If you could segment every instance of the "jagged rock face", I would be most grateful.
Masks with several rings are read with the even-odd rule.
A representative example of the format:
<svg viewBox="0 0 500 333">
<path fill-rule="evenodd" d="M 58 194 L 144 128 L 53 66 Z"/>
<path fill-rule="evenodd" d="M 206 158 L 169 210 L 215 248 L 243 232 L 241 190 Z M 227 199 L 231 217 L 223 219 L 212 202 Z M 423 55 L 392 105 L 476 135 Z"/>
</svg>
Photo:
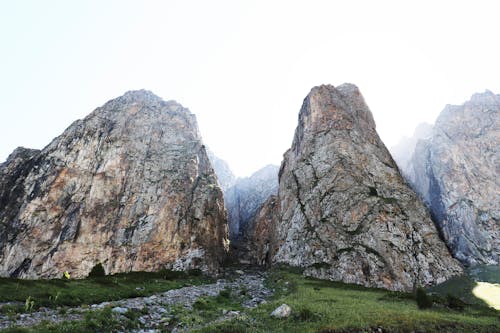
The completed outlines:
<svg viewBox="0 0 500 333">
<path fill-rule="evenodd" d="M 236 241 L 243 239 L 252 232 L 250 222 L 255 216 L 263 203 L 272 195 L 277 194 L 278 188 L 278 173 L 279 167 L 274 165 L 269 165 L 254 173 L 250 177 L 237 179 L 236 183 L 224 193 L 226 207 L 228 211 L 229 229 L 230 239 Z"/>
<path fill-rule="evenodd" d="M 460 106 L 447 106 L 439 116 L 429 139 L 419 141 L 416 147 L 411 160 L 404 170 L 408 180 L 430 208 L 436 223 L 454 256 L 466 265 L 487 264 L 500 264 L 500 165 L 498 161 L 500 154 L 500 96 L 487 91 L 473 96 L 471 100 Z"/>
<path fill-rule="evenodd" d="M 271 264 L 271 261 L 276 250 L 275 230 L 276 226 L 279 222 L 279 216 L 280 210 L 278 197 L 275 195 L 271 195 L 262 205 L 254 217 L 249 223 L 247 237 L 248 250 L 247 255 L 251 263 L 263 266 L 267 266 Z"/>
<path fill-rule="evenodd" d="M 211 150 L 207 149 L 208 157 L 212 165 L 217 177 L 218 183 L 221 188 L 223 192 L 225 192 L 236 183 L 236 178 L 230 168 L 227 162 L 217 157 Z"/>
<path fill-rule="evenodd" d="M 416 285 L 433 285 L 462 272 L 461 266 L 451 256 L 445 245 L 441 240 L 426 208 L 402 178 L 395 163 L 376 133 L 374 120 L 358 89 L 353 85 L 345 84 L 336 88 L 329 86 L 314 87 L 306 98 L 299 115 L 299 121 L 291 149 L 286 152 L 280 171 L 279 182 L 280 220 L 276 229 L 277 252 L 273 260 L 278 263 L 285 263 L 295 266 L 305 267 L 305 274 L 315 277 L 395 290 L 410 290 Z"/>
<path fill-rule="evenodd" d="M 222 194 L 202 143 L 194 115 L 174 101 L 165 102 L 148 91 L 133 91 L 107 103 L 82 120 L 76 121 L 60 136 L 41 151 L 17 149 L 0 168 L 0 275 L 28 278 L 60 277 L 67 270 L 75 277 L 86 276 L 95 264 L 102 263 L 107 273 L 144 270 L 150 271 L 168 267 L 177 269 L 198 268 L 215 272 L 224 255 L 227 232 L 227 225 Z"/>
</svg>

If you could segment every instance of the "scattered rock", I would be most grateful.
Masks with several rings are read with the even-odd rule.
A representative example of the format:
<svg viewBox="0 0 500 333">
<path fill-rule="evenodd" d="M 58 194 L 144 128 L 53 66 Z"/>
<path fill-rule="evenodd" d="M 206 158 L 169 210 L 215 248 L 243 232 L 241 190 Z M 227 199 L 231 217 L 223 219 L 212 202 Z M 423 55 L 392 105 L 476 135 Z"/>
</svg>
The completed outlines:
<svg viewBox="0 0 500 333">
<path fill-rule="evenodd" d="M 271 316 L 277 318 L 286 318 L 290 316 L 291 314 L 292 309 L 286 304 L 282 304 L 271 313 Z"/>
<path fill-rule="evenodd" d="M 122 307 L 116 307 L 112 308 L 112 310 L 113 313 L 123 314 L 127 313 L 129 310 L 128 308 Z"/>
<path fill-rule="evenodd" d="M 112 313 L 123 314 L 130 309 L 147 309 L 147 313 L 142 315 L 137 319 L 142 327 L 132 332 L 157 332 L 156 328 L 171 320 L 170 312 L 174 306 L 181 306 L 190 309 L 199 297 L 206 296 L 216 297 L 225 289 L 234 290 L 237 295 L 239 290 L 245 289 L 245 298 L 242 303 L 243 308 L 253 308 L 273 294 L 264 285 L 265 273 L 249 271 L 238 276 L 238 278 L 232 281 L 220 279 L 215 283 L 170 290 L 166 292 L 146 297 L 140 297 L 120 300 L 112 303 L 106 302 L 85 307 L 69 308 L 64 315 L 57 310 L 45 309 L 27 314 L 23 314 L 13 321 L 5 314 L 0 311 L 0 330 L 14 325 L 23 327 L 36 325 L 45 320 L 53 322 L 59 322 L 67 320 L 81 320 L 85 312 L 100 309 L 113 304 Z M 224 310 L 223 315 L 225 319 L 238 317 L 242 315 L 241 311 L 229 310 Z"/>
</svg>

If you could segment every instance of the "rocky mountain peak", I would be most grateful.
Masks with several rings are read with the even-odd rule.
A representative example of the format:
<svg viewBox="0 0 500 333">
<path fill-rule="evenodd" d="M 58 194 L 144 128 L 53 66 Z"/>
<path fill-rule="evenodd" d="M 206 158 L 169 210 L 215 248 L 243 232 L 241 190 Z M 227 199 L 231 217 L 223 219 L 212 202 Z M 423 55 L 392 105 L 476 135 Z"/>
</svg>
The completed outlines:
<svg viewBox="0 0 500 333">
<path fill-rule="evenodd" d="M 285 153 L 279 175 L 279 189 L 276 204 L 268 203 L 262 225 L 268 225 L 265 220 L 273 219 L 277 221 L 276 236 L 268 239 L 277 242 L 275 246 L 267 244 L 271 252 L 275 253 L 272 261 L 305 268 L 305 274 L 317 277 L 397 290 L 410 290 L 416 285 L 428 285 L 441 282 L 462 271 L 460 265 L 454 260 L 441 240 L 426 208 L 402 178 L 395 163 L 376 132 L 373 117 L 358 88 L 350 83 L 336 88 L 330 85 L 314 87 L 305 99 L 299 114 L 299 121 L 291 149 Z M 278 215 L 272 213 L 273 206 L 281 211 Z"/>
<path fill-rule="evenodd" d="M 132 104 L 137 103 L 153 105 L 158 104 L 164 104 L 168 103 L 158 96 L 151 91 L 143 89 L 139 90 L 131 90 L 126 92 L 122 95 L 110 101 L 111 102 L 127 104 Z"/>
<path fill-rule="evenodd" d="M 323 85 L 314 87 L 305 99 L 299 115 L 299 123 L 297 127 L 292 145 L 292 150 L 299 151 L 305 132 L 312 134 L 318 134 L 332 130 L 343 131 L 348 131 L 354 128 L 371 132 L 375 131 L 375 123 L 373 117 L 362 96 L 357 86 L 350 84 L 342 84 L 336 88 L 331 85 Z"/>
<path fill-rule="evenodd" d="M 178 269 L 198 268 L 215 272 L 224 256 L 227 239 L 227 221 L 222 194 L 200 136 L 194 114 L 174 101 L 166 102 L 147 90 L 130 91 L 106 103 L 81 120 L 76 121 L 41 151 L 17 149 L 10 160 L 0 166 L 0 275 L 27 277 L 60 277 L 62 271 L 70 271 L 76 277 L 85 276 L 95 264 L 102 263 L 107 273 L 112 273 L 136 270 L 155 270 L 167 267 Z"/>
<path fill-rule="evenodd" d="M 36 149 L 32 149 L 23 147 L 19 146 L 21 147 L 18 147 L 8 156 L 6 161 L 4 162 L 7 163 L 14 163 L 17 161 L 22 161 L 30 158 L 40 152 L 40 150 Z"/>
<path fill-rule="evenodd" d="M 484 107 L 495 106 L 499 104 L 500 95 L 495 94 L 491 91 L 490 90 L 486 90 L 482 93 L 477 93 L 473 94 L 470 100 L 465 103 L 465 104 L 474 105 L 480 105 Z"/>
</svg>

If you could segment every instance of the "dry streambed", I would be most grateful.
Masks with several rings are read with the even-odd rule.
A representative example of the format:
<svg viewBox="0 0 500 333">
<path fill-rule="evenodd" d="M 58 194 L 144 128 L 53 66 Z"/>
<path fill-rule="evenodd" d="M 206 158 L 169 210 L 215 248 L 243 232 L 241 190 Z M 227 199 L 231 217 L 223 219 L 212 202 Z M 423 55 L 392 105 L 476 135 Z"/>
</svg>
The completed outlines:
<svg viewBox="0 0 500 333">
<path fill-rule="evenodd" d="M 273 293 L 264 285 L 265 273 L 261 272 L 250 272 L 236 271 L 235 276 L 218 280 L 214 283 L 195 286 L 189 286 L 160 293 L 150 296 L 124 299 L 117 301 L 100 303 L 85 307 L 78 307 L 58 309 L 41 308 L 31 313 L 11 314 L 0 313 L 0 329 L 16 326 L 25 327 L 33 326 L 42 323 L 43 321 L 56 322 L 79 320 L 83 319 L 84 315 L 90 311 L 97 311 L 109 307 L 116 316 L 126 316 L 130 311 L 138 314 L 136 320 L 141 328 L 131 330 L 135 332 L 156 332 L 157 328 L 171 325 L 174 318 L 173 312 L 183 308 L 188 311 L 192 308 L 196 301 L 203 297 L 216 297 L 225 291 L 233 301 L 238 301 L 241 308 L 250 308 L 255 307 L 264 302 Z M 231 308 L 221 311 L 220 316 L 212 321 L 220 321 L 240 316 L 240 312 Z M 172 331 L 182 332 L 186 327 L 185 323 L 173 323 Z M 0 306 L 6 306 L 6 302 Z"/>
</svg>

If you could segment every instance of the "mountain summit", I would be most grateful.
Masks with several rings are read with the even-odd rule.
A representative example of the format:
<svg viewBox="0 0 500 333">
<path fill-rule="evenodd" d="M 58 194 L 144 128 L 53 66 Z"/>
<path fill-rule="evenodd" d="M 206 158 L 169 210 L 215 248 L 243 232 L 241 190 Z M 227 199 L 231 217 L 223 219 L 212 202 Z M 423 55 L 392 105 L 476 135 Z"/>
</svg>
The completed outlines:
<svg viewBox="0 0 500 333">
<path fill-rule="evenodd" d="M 414 192 L 407 186 L 391 156 L 377 134 L 373 117 L 358 88 L 350 83 L 335 87 L 328 85 L 314 87 L 304 101 L 299 114 L 299 121 L 291 148 L 285 153 L 279 175 L 278 207 L 280 211 L 276 227 L 274 262 L 303 267 L 306 274 L 315 277 L 395 290 L 411 291 L 415 286 L 426 286 L 442 282 L 454 275 L 461 273 L 462 269 L 458 262 L 453 258 L 440 238 L 427 210 Z"/>
<path fill-rule="evenodd" d="M 41 151 L 17 148 L 0 168 L 0 275 L 29 278 L 46 278 L 61 277 L 66 270 L 76 277 L 86 276 L 95 264 L 101 263 L 107 273 L 112 273 L 141 270 L 152 271 L 167 267 L 178 269 L 198 268 L 210 271 L 216 271 L 227 247 L 227 223 L 222 194 L 202 142 L 194 115 L 175 101 L 165 101 L 147 90 L 128 92 L 98 108 L 84 119 L 75 122 Z"/>
</svg>

